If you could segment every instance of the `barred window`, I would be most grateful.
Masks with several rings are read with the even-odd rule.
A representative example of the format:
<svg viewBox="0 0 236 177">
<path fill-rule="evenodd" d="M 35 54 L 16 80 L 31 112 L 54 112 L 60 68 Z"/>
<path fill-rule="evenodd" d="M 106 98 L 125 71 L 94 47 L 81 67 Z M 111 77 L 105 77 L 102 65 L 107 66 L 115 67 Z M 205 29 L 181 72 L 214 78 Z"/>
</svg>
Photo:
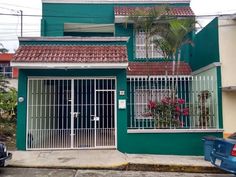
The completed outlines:
<svg viewBox="0 0 236 177">
<path fill-rule="evenodd" d="M 146 39 L 146 35 L 145 32 L 141 31 L 137 31 L 136 34 L 135 38 L 136 44 L 135 43 L 136 47 L 136 58 L 141 59 L 146 58 L 146 46 L 145 48 L 146 41 L 145 43 Z M 153 36 L 150 40 L 148 48 L 148 58 L 163 58 L 163 56 L 161 50 L 156 47 L 152 41 L 154 40 L 154 38 Z"/>
<path fill-rule="evenodd" d="M 134 110 L 135 118 L 138 119 L 149 119 L 153 117 L 144 116 L 144 115 L 147 111 L 147 106 L 149 101 L 158 101 L 158 102 L 164 98 L 165 97 L 170 96 L 170 89 L 136 89 L 134 93 Z"/>
</svg>

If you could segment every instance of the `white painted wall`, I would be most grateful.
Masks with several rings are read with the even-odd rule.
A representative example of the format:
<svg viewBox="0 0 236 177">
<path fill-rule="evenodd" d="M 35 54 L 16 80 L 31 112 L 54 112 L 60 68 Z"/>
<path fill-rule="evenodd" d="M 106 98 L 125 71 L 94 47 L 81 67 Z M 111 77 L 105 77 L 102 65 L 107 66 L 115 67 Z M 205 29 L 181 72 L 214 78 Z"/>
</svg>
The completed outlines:
<svg viewBox="0 0 236 177">
<path fill-rule="evenodd" d="M 234 20 L 227 18 L 220 18 L 219 21 L 219 43 L 220 61 L 222 65 L 221 69 L 222 73 L 222 87 L 236 86 L 236 20 Z M 224 131 L 225 136 L 234 132 L 236 132 L 236 91 L 227 92 L 223 91 L 222 95 L 223 113 L 223 121 L 225 132 Z"/>
<path fill-rule="evenodd" d="M 236 86 L 236 38 L 236 20 L 235 20 L 220 18 L 219 21 L 219 45 L 220 57 L 220 61 L 222 64 L 221 69 L 222 67 L 222 87 L 232 86 Z"/>
</svg>

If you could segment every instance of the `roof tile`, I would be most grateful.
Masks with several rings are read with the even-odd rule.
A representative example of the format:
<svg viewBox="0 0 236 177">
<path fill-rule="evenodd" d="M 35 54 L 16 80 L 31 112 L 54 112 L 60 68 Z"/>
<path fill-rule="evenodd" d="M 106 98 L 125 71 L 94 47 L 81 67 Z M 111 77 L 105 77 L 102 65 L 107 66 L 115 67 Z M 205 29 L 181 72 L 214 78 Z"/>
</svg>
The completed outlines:
<svg viewBox="0 0 236 177">
<path fill-rule="evenodd" d="M 74 46 L 64 45 L 29 45 L 27 46 L 20 46 L 13 58 L 12 62 L 45 62 L 78 63 L 101 63 L 105 62 L 109 63 L 113 63 L 128 62 L 128 59 L 126 46 L 101 46 L 93 45 L 87 46 L 83 45 L 79 46 L 79 45 Z"/>
<path fill-rule="evenodd" d="M 139 10 L 148 11 L 153 8 L 161 8 L 159 7 L 132 7 L 122 6 L 118 6 L 114 8 L 114 9 L 115 16 L 127 16 L 133 14 L 135 10 Z M 194 13 L 190 7 L 170 7 L 168 12 L 167 15 L 174 16 L 194 16 Z"/>
<path fill-rule="evenodd" d="M 173 62 L 129 62 L 129 65 L 127 70 L 127 74 L 130 75 L 136 76 L 137 75 L 172 75 L 173 73 Z M 182 62 L 180 62 L 177 73 L 177 65 L 175 65 L 175 75 L 190 75 L 191 73 L 191 69 L 188 63 Z"/>
</svg>

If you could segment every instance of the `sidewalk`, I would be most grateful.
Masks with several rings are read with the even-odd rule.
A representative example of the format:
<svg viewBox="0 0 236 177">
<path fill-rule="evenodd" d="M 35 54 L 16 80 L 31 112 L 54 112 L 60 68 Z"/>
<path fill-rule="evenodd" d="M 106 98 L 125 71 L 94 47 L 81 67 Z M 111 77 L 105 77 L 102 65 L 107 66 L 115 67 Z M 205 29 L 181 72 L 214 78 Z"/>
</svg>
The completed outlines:
<svg viewBox="0 0 236 177">
<path fill-rule="evenodd" d="M 182 156 L 160 155 L 148 155 L 126 154 L 120 152 L 116 150 L 68 150 L 66 151 L 12 151 L 13 157 L 8 163 L 8 167 L 20 167 L 43 168 L 57 168 L 80 169 L 102 169 L 125 170 L 155 171 L 167 171 L 190 172 L 205 172 L 214 173 L 223 172 L 212 166 L 210 162 L 205 161 L 202 156 Z"/>
</svg>

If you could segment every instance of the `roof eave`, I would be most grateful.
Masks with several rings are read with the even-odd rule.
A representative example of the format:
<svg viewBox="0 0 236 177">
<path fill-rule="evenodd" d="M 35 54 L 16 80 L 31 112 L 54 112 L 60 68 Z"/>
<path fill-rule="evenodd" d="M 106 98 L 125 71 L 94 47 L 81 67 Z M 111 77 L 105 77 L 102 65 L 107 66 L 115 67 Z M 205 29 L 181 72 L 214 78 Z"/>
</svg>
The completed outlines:
<svg viewBox="0 0 236 177">
<path fill-rule="evenodd" d="M 141 0 L 143 1 L 137 0 L 42 0 L 42 3 L 65 3 L 70 4 L 68 3 L 85 4 L 98 4 L 96 3 L 103 4 L 145 4 L 154 4 L 152 3 L 159 4 L 157 3 L 166 4 L 182 3 L 186 4 L 187 3 L 189 4 L 191 0 Z"/>
<path fill-rule="evenodd" d="M 15 67 L 21 69 L 126 69 L 128 66 L 128 62 L 118 63 L 55 63 L 49 62 L 45 63 L 37 62 L 16 62 L 12 61 L 11 64 L 12 67 Z"/>
<path fill-rule="evenodd" d="M 72 42 L 70 41 L 79 42 L 127 42 L 129 39 L 129 37 L 20 37 L 18 38 L 20 42 L 33 41 L 54 41 L 58 42 L 60 41 L 67 42 L 65 41 Z"/>
</svg>

